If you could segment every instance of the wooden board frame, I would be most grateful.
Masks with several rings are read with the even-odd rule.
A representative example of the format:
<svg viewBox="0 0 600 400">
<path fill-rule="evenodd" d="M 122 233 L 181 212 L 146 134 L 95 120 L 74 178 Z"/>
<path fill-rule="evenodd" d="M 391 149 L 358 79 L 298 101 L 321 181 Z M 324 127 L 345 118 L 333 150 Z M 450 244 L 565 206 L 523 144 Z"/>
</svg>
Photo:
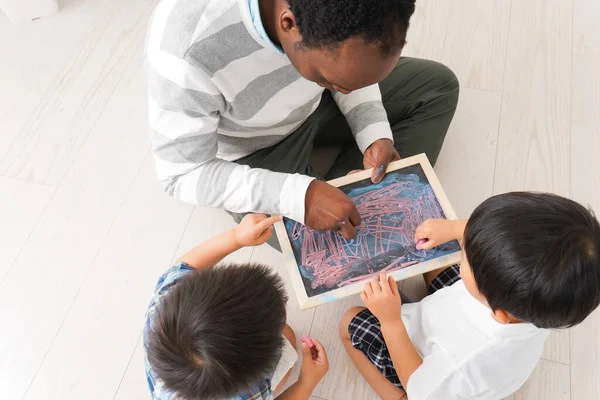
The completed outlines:
<svg viewBox="0 0 600 400">
<path fill-rule="evenodd" d="M 284 265 L 289 275 L 301 309 L 305 310 L 325 303 L 343 298 L 361 292 L 364 286 L 364 281 L 358 282 L 317 295 L 309 297 L 306 292 L 301 276 L 284 223 L 281 221 L 275 224 L 275 229 L 284 257 Z M 420 165 L 447 219 L 456 219 L 456 215 L 425 153 L 390 163 L 387 173 L 415 165 Z M 403 268 L 390 273 L 394 280 L 398 281 L 433 270 L 460 262 L 462 258 L 461 250 L 448 255 Z M 329 181 L 331 185 L 339 187 L 370 178 L 373 169 L 370 169 Z"/>
</svg>

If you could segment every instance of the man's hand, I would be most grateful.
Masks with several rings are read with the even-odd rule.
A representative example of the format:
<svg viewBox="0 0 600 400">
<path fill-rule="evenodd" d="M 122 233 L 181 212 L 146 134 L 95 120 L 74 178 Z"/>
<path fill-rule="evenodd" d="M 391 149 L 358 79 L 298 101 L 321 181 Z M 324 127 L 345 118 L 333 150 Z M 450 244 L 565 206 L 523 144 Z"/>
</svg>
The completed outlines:
<svg viewBox="0 0 600 400">
<path fill-rule="evenodd" d="M 282 220 L 282 216 L 273 216 L 269 218 L 261 214 L 247 214 L 240 223 L 234 230 L 235 239 L 240 247 L 251 246 L 257 246 L 266 242 L 272 234 L 273 228 L 273 224 Z"/>
<path fill-rule="evenodd" d="M 371 178 L 372 183 L 379 183 L 383 178 L 387 170 L 389 163 L 393 161 L 400 160 L 400 156 L 394 146 L 392 141 L 388 139 L 379 139 L 370 145 L 364 153 L 363 164 L 365 169 L 374 168 Z"/>
<path fill-rule="evenodd" d="M 302 356 L 303 356 L 300 376 L 299 381 L 304 384 L 313 389 L 325 375 L 329 367 L 327 355 L 324 348 L 320 342 L 315 339 L 311 339 L 315 350 L 313 354 L 307 344 L 302 343 Z"/>
<path fill-rule="evenodd" d="M 401 321 L 401 298 L 396 283 L 391 276 L 386 277 L 386 273 L 382 271 L 379 276 L 375 277 L 365 285 L 363 292 L 361 292 L 360 297 L 371 312 L 380 322 L 382 326 L 385 324 L 390 324 Z"/>
<path fill-rule="evenodd" d="M 307 189 L 305 200 L 305 223 L 309 228 L 317 230 L 329 230 L 338 231 L 347 239 L 353 238 L 356 234 L 355 227 L 361 224 L 361 218 L 356 207 L 350 198 L 344 194 L 341 190 L 322 181 L 317 180 L 313 180 Z"/>
</svg>

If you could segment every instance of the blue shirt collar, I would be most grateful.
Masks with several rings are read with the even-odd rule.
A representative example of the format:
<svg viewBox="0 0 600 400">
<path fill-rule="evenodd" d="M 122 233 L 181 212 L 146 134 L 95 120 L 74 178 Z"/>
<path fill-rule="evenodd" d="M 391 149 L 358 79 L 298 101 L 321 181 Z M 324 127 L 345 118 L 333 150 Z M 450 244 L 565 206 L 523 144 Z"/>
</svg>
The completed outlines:
<svg viewBox="0 0 600 400">
<path fill-rule="evenodd" d="M 248 0 L 250 15 L 254 26 L 259 36 L 268 44 L 280 54 L 284 54 L 283 49 L 279 46 L 272 42 L 267 33 L 261 20 L 259 4 L 259 0 Z"/>
</svg>

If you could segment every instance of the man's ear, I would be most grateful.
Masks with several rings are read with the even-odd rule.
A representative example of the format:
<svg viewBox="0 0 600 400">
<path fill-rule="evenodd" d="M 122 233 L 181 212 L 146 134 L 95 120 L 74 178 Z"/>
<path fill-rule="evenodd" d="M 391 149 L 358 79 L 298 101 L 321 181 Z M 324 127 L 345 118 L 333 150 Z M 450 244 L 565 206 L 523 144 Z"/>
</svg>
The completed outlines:
<svg viewBox="0 0 600 400">
<path fill-rule="evenodd" d="M 506 311 L 502 309 L 497 309 L 497 310 L 491 312 L 492 317 L 498 322 L 502 324 L 509 324 L 514 318 L 511 314 Z"/>
<path fill-rule="evenodd" d="M 293 33 L 299 35 L 294 15 L 290 9 L 286 8 L 287 9 L 282 10 L 279 16 L 278 24 L 283 32 L 288 34 Z"/>
</svg>

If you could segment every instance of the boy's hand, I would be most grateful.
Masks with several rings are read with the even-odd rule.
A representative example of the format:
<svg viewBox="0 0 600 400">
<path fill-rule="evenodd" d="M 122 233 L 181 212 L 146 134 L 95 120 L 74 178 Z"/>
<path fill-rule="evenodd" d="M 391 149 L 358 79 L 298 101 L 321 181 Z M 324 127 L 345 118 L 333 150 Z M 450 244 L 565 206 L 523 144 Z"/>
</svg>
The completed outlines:
<svg viewBox="0 0 600 400">
<path fill-rule="evenodd" d="M 260 214 L 247 214 L 240 223 L 234 230 L 235 239 L 240 247 L 249 246 L 257 246 L 263 244 L 271 237 L 273 229 L 273 224 L 282 220 L 282 216 L 273 216 L 268 218 L 264 215 Z"/>
<path fill-rule="evenodd" d="M 366 284 L 364 290 L 359 295 L 367 307 L 378 320 L 380 321 L 381 325 L 401 321 L 401 298 L 396 283 L 391 276 L 386 277 L 386 273 L 382 271 L 379 276 L 374 278 Z"/>
<path fill-rule="evenodd" d="M 302 355 L 303 357 L 299 381 L 304 385 L 311 388 L 312 391 L 324 376 L 328 370 L 329 366 L 327 355 L 324 348 L 320 342 L 315 339 L 311 339 L 314 345 L 313 349 L 315 349 L 314 356 L 308 345 L 302 342 Z"/>
<path fill-rule="evenodd" d="M 458 232 L 457 220 L 435 219 L 428 219 L 415 230 L 415 244 L 422 240 L 423 240 L 422 244 L 418 244 L 417 250 L 429 250 L 435 247 L 453 240 L 460 238 L 462 233 Z"/>
</svg>

